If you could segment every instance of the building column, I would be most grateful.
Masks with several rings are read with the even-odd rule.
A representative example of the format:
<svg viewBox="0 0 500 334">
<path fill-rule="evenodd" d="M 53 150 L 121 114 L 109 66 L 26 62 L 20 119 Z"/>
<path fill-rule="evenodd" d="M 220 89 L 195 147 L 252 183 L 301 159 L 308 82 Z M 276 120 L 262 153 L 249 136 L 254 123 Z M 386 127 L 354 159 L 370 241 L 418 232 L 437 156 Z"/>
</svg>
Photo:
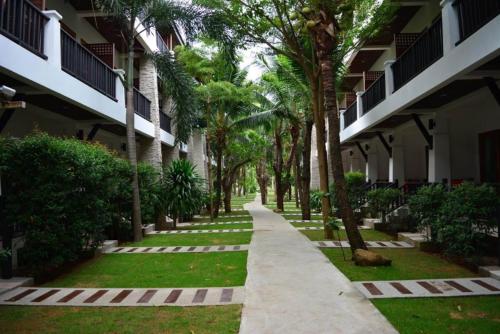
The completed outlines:
<svg viewBox="0 0 500 334">
<path fill-rule="evenodd" d="M 389 60 L 384 62 L 385 82 L 385 86 L 386 96 L 387 96 L 391 95 L 394 91 L 394 80 L 392 68 L 392 64 L 394 64 L 396 60 Z"/>
<path fill-rule="evenodd" d="M 353 172 L 358 171 L 364 172 L 360 169 L 360 167 L 362 164 L 361 160 L 362 158 L 356 153 L 352 151 L 351 150 L 349 158 L 350 162 L 349 171 Z"/>
<path fill-rule="evenodd" d="M 372 147 L 367 150 L 366 173 L 365 171 L 367 181 L 376 182 L 378 178 L 378 153 L 376 147 Z"/>
<path fill-rule="evenodd" d="M 310 161 L 311 175 L 310 188 L 313 189 L 319 189 L 320 185 L 319 178 L 319 167 L 318 154 L 317 145 L 316 134 L 316 130 L 315 126 L 313 126 L 311 136 L 311 163 Z"/>
<path fill-rule="evenodd" d="M 207 179 L 206 169 L 205 154 L 204 155 L 205 136 L 201 130 L 194 130 L 190 138 L 188 146 L 188 151 L 187 156 L 189 161 L 194 165 L 197 172 L 203 179 Z"/>
<path fill-rule="evenodd" d="M 345 108 L 341 108 L 339 111 L 340 131 L 344 130 L 345 126 L 345 121 L 344 116 L 345 118 L 344 114 L 346 110 Z"/>
<path fill-rule="evenodd" d="M 433 147 L 429 151 L 429 168 L 428 172 L 429 182 L 435 182 L 439 183 L 443 182 L 450 183 L 451 174 L 450 157 L 450 151 L 449 128 L 448 119 L 441 117 L 437 113 L 435 120 L 434 128 L 432 132 L 433 140 Z"/>
<path fill-rule="evenodd" d="M 359 120 L 363 115 L 363 105 L 362 96 L 364 93 L 364 91 L 360 91 L 356 92 L 357 113 L 357 119 Z"/>
<path fill-rule="evenodd" d="M 397 180 L 399 186 L 403 185 L 405 181 L 405 177 L 404 154 L 404 149 L 402 141 L 401 136 L 395 136 L 393 140 L 392 149 L 392 155 L 389 159 L 389 182 L 396 182 Z"/>
<path fill-rule="evenodd" d="M 57 11 L 53 10 L 47 10 L 42 13 L 49 18 L 48 22 L 45 24 L 44 31 L 44 42 L 43 40 L 44 53 L 47 57 L 47 62 L 52 66 L 60 70 L 61 66 L 61 32 L 60 21 L 62 17 Z"/>
<path fill-rule="evenodd" d="M 440 4 L 442 8 L 443 42 L 443 53 L 445 54 L 455 48 L 456 44 L 460 39 L 460 33 L 458 13 L 456 6 L 454 6 L 454 0 L 443 0 Z"/>
<path fill-rule="evenodd" d="M 162 156 L 160 128 L 159 107 L 158 78 L 156 69 L 152 60 L 146 57 L 143 57 L 140 62 L 139 79 L 140 92 L 151 101 L 150 110 L 150 117 L 154 127 L 154 137 L 150 139 L 147 139 L 142 142 L 144 160 L 148 162 L 156 168 L 161 169 L 162 165 Z"/>
</svg>

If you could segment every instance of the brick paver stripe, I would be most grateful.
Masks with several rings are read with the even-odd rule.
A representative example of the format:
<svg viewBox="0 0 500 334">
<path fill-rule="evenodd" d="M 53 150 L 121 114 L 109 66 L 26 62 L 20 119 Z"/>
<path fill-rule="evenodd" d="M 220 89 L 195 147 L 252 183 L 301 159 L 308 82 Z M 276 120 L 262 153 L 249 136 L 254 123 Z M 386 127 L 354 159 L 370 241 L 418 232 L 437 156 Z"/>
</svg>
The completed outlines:
<svg viewBox="0 0 500 334">
<path fill-rule="evenodd" d="M 372 283 L 363 283 L 363 286 L 373 295 L 382 295 L 383 293 Z"/>
<path fill-rule="evenodd" d="M 422 281 L 418 281 L 417 283 L 421 286 L 427 290 L 431 293 L 436 294 L 442 294 L 442 291 L 437 288 L 433 285 L 428 282 Z"/>
<path fill-rule="evenodd" d="M 61 303 L 66 303 L 70 301 L 76 297 L 77 296 L 81 294 L 84 290 L 75 290 L 60 299 L 56 302 Z"/>
<path fill-rule="evenodd" d="M 32 300 L 32 302 L 41 302 L 53 295 L 60 291 L 59 289 L 52 289 L 45 293 Z"/>
<path fill-rule="evenodd" d="M 472 292 L 471 290 L 456 282 L 455 281 L 447 280 L 445 283 L 462 292 Z"/>
<path fill-rule="evenodd" d="M 112 303 L 119 303 L 123 301 L 132 291 L 133 290 L 123 290 L 110 301 Z"/>
<path fill-rule="evenodd" d="M 412 292 L 405 287 L 405 286 L 398 282 L 391 282 L 390 284 L 397 290 L 402 294 L 412 294 Z"/>
<path fill-rule="evenodd" d="M 220 302 L 231 302 L 233 293 L 233 289 L 223 289 L 220 300 Z"/>
<path fill-rule="evenodd" d="M 13 301 L 17 301 L 34 292 L 38 290 L 36 289 L 29 289 L 7 300 L 9 302 Z"/>
<path fill-rule="evenodd" d="M 497 288 L 481 280 L 473 280 L 471 281 L 481 286 L 486 289 L 490 290 L 491 291 L 500 291 L 500 289 Z"/>
<path fill-rule="evenodd" d="M 108 290 L 99 290 L 96 292 L 84 301 L 84 303 L 94 303 L 96 301 L 105 294 Z"/>
<path fill-rule="evenodd" d="M 145 303 L 149 302 L 152 297 L 156 294 L 158 290 L 153 289 L 151 290 L 147 290 L 141 297 L 137 302 L 138 303 Z"/>
<path fill-rule="evenodd" d="M 172 290 L 168 296 L 165 301 L 165 303 L 175 303 L 179 297 L 181 295 L 182 291 L 181 289 L 174 289 L 176 290 Z"/>
<path fill-rule="evenodd" d="M 198 289 L 192 301 L 194 303 L 202 303 L 204 300 L 208 291 L 207 289 Z"/>
</svg>

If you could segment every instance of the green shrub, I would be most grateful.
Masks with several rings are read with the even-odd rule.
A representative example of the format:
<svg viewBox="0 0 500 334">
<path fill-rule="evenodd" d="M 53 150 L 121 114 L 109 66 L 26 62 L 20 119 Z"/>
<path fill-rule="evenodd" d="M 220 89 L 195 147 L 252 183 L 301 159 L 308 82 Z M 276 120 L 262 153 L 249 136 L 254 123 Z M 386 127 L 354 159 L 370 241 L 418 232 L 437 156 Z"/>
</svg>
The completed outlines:
<svg viewBox="0 0 500 334">
<path fill-rule="evenodd" d="M 138 171 L 141 207 L 141 212 L 142 222 L 144 225 L 157 223 L 156 221 L 161 210 L 163 193 L 164 190 L 161 183 L 161 176 L 158 170 L 151 165 L 150 164 L 142 162 L 138 164 Z"/>
<path fill-rule="evenodd" d="M 437 233 L 438 241 L 444 245 L 446 254 L 453 255 L 468 256 L 480 252 L 482 243 L 487 234 L 491 232 L 496 225 L 495 215 L 496 209 L 499 203 L 495 191 L 492 187 L 487 185 L 476 186 L 467 182 L 458 186 L 446 196 L 446 199 L 440 209 L 439 216 L 439 225 Z"/>
<path fill-rule="evenodd" d="M 345 175 L 346 184 L 348 193 L 349 201 L 353 210 L 359 210 L 363 204 L 362 200 L 366 194 L 366 190 L 365 186 L 366 182 L 366 178 L 364 174 L 360 172 L 347 172 Z M 335 194 L 335 182 L 330 186 L 331 192 L 331 203 L 333 207 L 339 208 Z"/>
<path fill-rule="evenodd" d="M 418 221 L 417 225 L 418 227 L 426 230 L 431 241 L 436 241 L 438 228 L 440 209 L 446 198 L 446 191 L 442 184 L 435 185 L 430 185 L 419 188 L 415 194 L 409 198 L 408 202 L 411 215 Z"/>
<path fill-rule="evenodd" d="M 321 201 L 324 193 L 318 190 L 312 190 L 310 193 L 310 209 L 316 212 L 321 212 L 322 208 L 322 204 Z"/>
<path fill-rule="evenodd" d="M 378 189 L 372 190 L 367 193 L 368 202 L 372 211 L 379 214 L 382 220 L 382 223 L 385 223 L 386 221 L 385 217 L 389 210 L 392 203 L 397 200 L 400 195 L 400 190 L 391 188 L 387 188 L 385 189 Z"/>
<path fill-rule="evenodd" d="M 8 180 L 4 189 L 6 197 L 4 216 L 7 224 L 21 224 L 26 233 L 26 241 L 23 253 L 28 264 L 33 270 L 45 269 L 78 259 L 83 253 L 94 250 L 102 241 L 106 227 L 112 224 L 115 199 L 127 197 L 123 193 L 130 175 L 130 170 L 128 165 L 101 146 L 87 143 L 78 140 L 53 138 L 45 134 L 37 134 L 21 140 L 0 140 L 0 164 L 3 176 Z"/>
<path fill-rule="evenodd" d="M 206 198 L 203 187 L 203 182 L 199 175 L 196 173 L 195 168 L 188 160 L 180 159 L 182 160 L 175 160 L 164 170 L 163 188 L 165 189 L 163 202 L 165 205 L 165 210 L 170 217 L 174 220 L 175 225 L 178 218 L 180 218 L 193 215 L 198 212 L 202 207 Z"/>
</svg>

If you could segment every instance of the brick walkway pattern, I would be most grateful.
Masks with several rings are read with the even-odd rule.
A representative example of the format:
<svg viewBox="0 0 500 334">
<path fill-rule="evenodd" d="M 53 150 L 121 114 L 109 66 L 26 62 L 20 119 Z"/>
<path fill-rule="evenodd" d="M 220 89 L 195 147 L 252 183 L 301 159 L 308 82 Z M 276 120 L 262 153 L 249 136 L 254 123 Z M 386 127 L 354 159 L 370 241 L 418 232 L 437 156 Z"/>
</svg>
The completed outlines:
<svg viewBox="0 0 500 334">
<path fill-rule="evenodd" d="M 250 224 L 253 222 L 251 221 L 229 221 L 227 222 L 218 222 L 198 223 L 178 223 L 177 225 L 178 227 L 191 226 L 204 226 L 223 225 L 242 224 Z"/>
<path fill-rule="evenodd" d="M 161 288 L 139 289 L 133 288 L 127 289 L 107 288 L 109 289 L 89 288 L 53 288 L 24 287 L 17 288 L 4 294 L 0 295 L 0 305 L 60 306 L 174 306 L 201 306 L 235 304 L 242 304 L 244 299 L 244 287 L 214 288 Z"/>
<path fill-rule="evenodd" d="M 149 235 L 170 234 L 190 234 L 209 233 L 226 233 L 247 232 L 251 232 L 254 230 L 252 229 L 224 229 L 202 230 L 198 230 L 194 229 L 196 230 L 174 230 L 158 231 L 154 231 L 146 234 Z"/>
<path fill-rule="evenodd" d="M 324 229 L 323 226 L 314 226 L 310 227 L 296 227 L 297 230 L 322 230 Z M 371 228 L 367 226 L 358 226 L 358 229 L 363 230 L 370 230 Z M 345 228 L 344 226 L 340 226 L 341 231 L 342 230 L 345 230 Z"/>
<path fill-rule="evenodd" d="M 401 241 L 365 241 L 366 246 L 370 248 L 412 248 L 415 246 L 407 242 Z M 349 241 L 312 241 L 316 246 L 322 248 L 339 248 L 341 247 L 346 248 L 350 247 Z"/>
<path fill-rule="evenodd" d="M 249 246 L 250 245 L 244 244 L 242 245 L 228 245 L 206 246 L 181 246 L 159 247 L 113 247 L 105 250 L 103 253 L 110 254 L 129 254 L 152 253 L 195 253 L 218 252 L 241 251 L 247 251 Z"/>
<path fill-rule="evenodd" d="M 488 295 L 500 295 L 500 281 L 487 277 L 480 277 L 478 278 L 469 278 L 445 279 L 388 281 L 354 282 L 355 286 L 368 298 L 398 298 L 421 297 L 450 297 L 465 296 Z"/>
</svg>

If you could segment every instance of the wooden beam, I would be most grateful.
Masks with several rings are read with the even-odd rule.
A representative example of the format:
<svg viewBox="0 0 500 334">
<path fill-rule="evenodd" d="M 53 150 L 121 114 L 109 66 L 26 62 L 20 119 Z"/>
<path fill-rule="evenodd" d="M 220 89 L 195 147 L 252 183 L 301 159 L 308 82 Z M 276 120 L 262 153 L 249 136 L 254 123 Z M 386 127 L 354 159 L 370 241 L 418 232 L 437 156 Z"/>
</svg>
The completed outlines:
<svg viewBox="0 0 500 334">
<path fill-rule="evenodd" d="M 390 158 L 391 156 L 392 158 L 392 149 L 390 145 L 387 142 L 385 138 L 382 133 L 383 132 L 377 131 L 377 136 L 383 145 L 387 152 Z"/>
<path fill-rule="evenodd" d="M 88 133 L 86 141 L 92 141 L 95 137 L 98 131 L 101 127 L 101 124 L 97 123 L 98 124 L 94 124 L 94 125 L 90 132 Z"/>
<path fill-rule="evenodd" d="M 424 138 L 427 142 L 429 149 L 433 149 L 433 136 L 430 134 L 418 115 L 416 114 L 412 114 L 413 119 Z"/>
<path fill-rule="evenodd" d="M 485 77 L 484 79 L 491 93 L 495 99 L 498 105 L 500 106 L 500 90 L 495 79 L 491 77 Z"/>
<path fill-rule="evenodd" d="M 1 101 L 0 104 L 0 110 L 3 109 L 25 109 L 26 107 L 26 102 L 22 101 Z"/>
<path fill-rule="evenodd" d="M 367 154 L 363 149 L 359 141 L 356 141 L 356 145 L 364 158 L 366 162 L 368 161 L 368 157 Z"/>
</svg>

